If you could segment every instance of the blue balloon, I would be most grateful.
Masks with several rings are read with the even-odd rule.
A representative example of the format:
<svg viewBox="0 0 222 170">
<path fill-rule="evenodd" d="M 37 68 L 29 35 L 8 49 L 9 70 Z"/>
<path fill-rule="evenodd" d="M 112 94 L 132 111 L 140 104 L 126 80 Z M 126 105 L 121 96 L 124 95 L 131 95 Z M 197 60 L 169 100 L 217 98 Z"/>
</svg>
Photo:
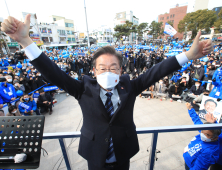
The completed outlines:
<svg viewBox="0 0 222 170">
<path fill-rule="evenodd" d="M 18 68 L 22 68 L 22 65 L 19 61 L 18 64 L 15 66 Z"/>
<path fill-rule="evenodd" d="M 70 56 L 67 54 L 62 56 L 64 57 L 62 58 L 66 58 Z"/>
<path fill-rule="evenodd" d="M 54 60 L 58 60 L 58 57 L 54 57 Z"/>
<path fill-rule="evenodd" d="M 16 90 L 16 95 L 18 96 L 22 96 L 23 95 L 23 91 L 22 90 L 18 90 L 17 92 Z"/>
<path fill-rule="evenodd" d="M 63 55 L 67 54 L 65 53 L 67 52 L 62 52 Z"/>
</svg>

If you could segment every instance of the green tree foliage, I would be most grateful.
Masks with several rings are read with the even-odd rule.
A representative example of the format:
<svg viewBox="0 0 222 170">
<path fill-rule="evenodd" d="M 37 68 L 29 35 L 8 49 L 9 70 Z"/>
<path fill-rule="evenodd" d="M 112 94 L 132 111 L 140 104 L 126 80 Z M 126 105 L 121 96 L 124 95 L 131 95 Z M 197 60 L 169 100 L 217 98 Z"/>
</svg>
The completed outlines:
<svg viewBox="0 0 222 170">
<path fill-rule="evenodd" d="M 217 17 L 215 13 L 215 11 L 211 11 L 211 10 L 206 9 L 204 10 L 199 10 L 195 12 L 187 13 L 185 17 L 179 22 L 178 27 L 178 32 L 182 33 L 183 32 L 184 32 L 186 27 L 187 27 L 187 31 L 192 31 L 192 39 L 196 35 L 198 30 L 201 29 L 205 29 L 206 32 L 209 32 L 211 27 L 213 26 L 215 21 L 216 21 Z"/>
<path fill-rule="evenodd" d="M 173 27 L 173 22 L 171 21 L 167 21 L 167 23 Z"/>
<path fill-rule="evenodd" d="M 151 35 L 153 35 L 153 38 L 156 38 L 164 34 L 163 33 L 164 30 L 162 26 L 163 26 L 163 23 L 161 22 L 152 21 L 150 25 L 149 26 L 149 30 L 150 30 L 148 34 Z"/>
<path fill-rule="evenodd" d="M 219 33 L 222 32 L 222 27 L 221 29 L 222 25 L 222 9 L 221 9 L 218 15 L 218 18 L 216 22 L 214 22 L 215 32 L 215 33 Z"/>
<path fill-rule="evenodd" d="M 127 21 L 126 22 L 126 23 L 122 25 L 116 25 L 114 29 L 115 31 L 114 37 L 118 38 L 117 39 L 117 41 L 122 38 L 122 36 L 128 37 L 129 36 L 131 32 L 136 32 L 137 28 L 137 26 L 135 25 L 132 24 L 134 23 Z"/>
<path fill-rule="evenodd" d="M 146 23 L 142 23 L 137 26 L 138 39 L 140 42 L 143 36 L 143 33 L 149 30 L 148 29 L 147 26 L 148 28 L 148 23 L 144 22 Z"/>
</svg>

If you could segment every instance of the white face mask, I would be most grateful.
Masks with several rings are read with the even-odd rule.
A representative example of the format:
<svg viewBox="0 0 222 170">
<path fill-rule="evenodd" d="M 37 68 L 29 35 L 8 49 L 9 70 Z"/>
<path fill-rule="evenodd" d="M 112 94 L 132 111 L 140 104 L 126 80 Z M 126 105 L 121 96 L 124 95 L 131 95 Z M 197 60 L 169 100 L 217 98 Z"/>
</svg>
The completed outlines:
<svg viewBox="0 0 222 170">
<path fill-rule="evenodd" d="M 97 81 L 101 87 L 104 87 L 102 88 L 107 89 L 115 87 L 119 82 L 119 75 L 114 73 L 108 72 L 107 72 L 97 75 Z"/>
<path fill-rule="evenodd" d="M 199 84 L 195 84 L 196 88 L 197 87 L 201 86 Z"/>
<path fill-rule="evenodd" d="M 8 82 L 12 82 L 12 79 L 7 79 Z"/>
<path fill-rule="evenodd" d="M 211 142 L 213 140 L 208 138 L 202 133 L 200 135 L 202 141 L 207 142 Z"/>
<path fill-rule="evenodd" d="M 199 66 L 195 66 L 198 68 L 202 67 L 198 65 Z"/>
</svg>

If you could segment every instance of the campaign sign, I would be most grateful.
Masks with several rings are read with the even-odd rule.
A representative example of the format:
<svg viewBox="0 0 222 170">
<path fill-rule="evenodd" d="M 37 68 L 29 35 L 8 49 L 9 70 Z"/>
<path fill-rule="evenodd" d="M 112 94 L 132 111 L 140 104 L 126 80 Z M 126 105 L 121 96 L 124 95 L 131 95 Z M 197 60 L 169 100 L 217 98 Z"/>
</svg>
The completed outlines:
<svg viewBox="0 0 222 170">
<path fill-rule="evenodd" d="M 40 94 L 38 93 L 34 93 L 33 96 L 33 98 L 38 98 Z"/>
<path fill-rule="evenodd" d="M 20 106 L 27 110 L 28 111 L 30 111 L 32 108 L 31 107 L 27 105 L 22 102 L 20 102 L 19 105 Z"/>
<path fill-rule="evenodd" d="M 44 87 L 44 91 L 47 92 L 48 91 L 52 91 L 58 89 L 58 87 L 56 86 L 47 86 L 49 87 Z"/>
<path fill-rule="evenodd" d="M 203 96 L 203 97 L 200 107 L 199 112 L 198 114 L 201 119 L 206 120 L 205 117 L 206 114 L 209 113 L 213 114 L 214 116 L 217 120 L 217 122 L 220 122 L 221 118 L 222 110 L 222 102 L 218 102 L 216 98 L 214 98 L 207 96 Z"/>
</svg>

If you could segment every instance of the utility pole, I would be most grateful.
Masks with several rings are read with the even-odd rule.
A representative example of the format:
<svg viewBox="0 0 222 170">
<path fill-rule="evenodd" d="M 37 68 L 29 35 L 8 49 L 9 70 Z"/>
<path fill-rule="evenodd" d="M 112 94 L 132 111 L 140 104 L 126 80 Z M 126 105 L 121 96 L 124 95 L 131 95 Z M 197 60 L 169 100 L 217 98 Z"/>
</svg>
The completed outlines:
<svg viewBox="0 0 222 170">
<path fill-rule="evenodd" d="M 88 49 L 90 47 L 89 36 L 88 26 L 87 17 L 86 9 L 85 0 L 84 0 L 84 4 L 85 12 L 86 24 L 87 30 L 88 44 Z"/>
</svg>

